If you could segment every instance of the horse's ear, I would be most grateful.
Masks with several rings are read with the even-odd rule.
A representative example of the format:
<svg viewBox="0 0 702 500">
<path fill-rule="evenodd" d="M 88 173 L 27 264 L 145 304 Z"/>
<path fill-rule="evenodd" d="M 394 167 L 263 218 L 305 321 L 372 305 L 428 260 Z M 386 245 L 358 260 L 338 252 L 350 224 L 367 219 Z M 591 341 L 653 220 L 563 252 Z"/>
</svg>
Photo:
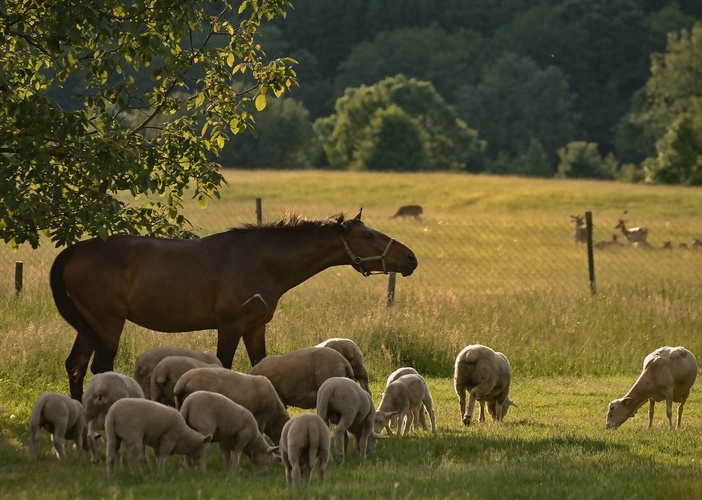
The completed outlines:
<svg viewBox="0 0 702 500">
<path fill-rule="evenodd" d="M 354 219 L 355 220 L 361 221 L 362 212 L 363 208 L 361 207 L 358 214 Z"/>
</svg>

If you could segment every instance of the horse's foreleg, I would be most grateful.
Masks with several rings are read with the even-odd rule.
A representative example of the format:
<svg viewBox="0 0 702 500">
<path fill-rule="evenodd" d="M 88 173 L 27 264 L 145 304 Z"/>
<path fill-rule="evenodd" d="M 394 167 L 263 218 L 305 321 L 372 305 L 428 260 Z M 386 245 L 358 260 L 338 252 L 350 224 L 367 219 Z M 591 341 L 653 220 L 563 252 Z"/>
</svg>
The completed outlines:
<svg viewBox="0 0 702 500">
<path fill-rule="evenodd" d="M 266 357 L 265 334 L 265 323 L 251 328 L 244 332 L 243 338 L 252 367 L 253 366 Z"/>
<path fill-rule="evenodd" d="M 93 374 L 102 373 L 114 370 L 114 360 L 117 354 L 120 339 L 125 321 L 123 318 L 108 319 L 106 318 L 100 321 L 101 327 L 99 334 L 100 342 L 95 347 L 95 354 L 91 368 Z"/>
<path fill-rule="evenodd" d="M 71 352 L 66 360 L 65 365 L 68 376 L 71 397 L 76 400 L 81 401 L 83 392 L 83 381 L 86 374 L 89 361 L 95 349 L 94 344 L 78 333 Z"/>
<path fill-rule="evenodd" d="M 232 327 L 228 328 L 223 328 L 219 327 L 218 332 L 217 351 L 216 356 L 221 361 L 224 368 L 230 369 L 232 366 L 234 356 L 236 352 L 239 341 L 241 337 L 241 332 L 239 328 Z"/>
</svg>

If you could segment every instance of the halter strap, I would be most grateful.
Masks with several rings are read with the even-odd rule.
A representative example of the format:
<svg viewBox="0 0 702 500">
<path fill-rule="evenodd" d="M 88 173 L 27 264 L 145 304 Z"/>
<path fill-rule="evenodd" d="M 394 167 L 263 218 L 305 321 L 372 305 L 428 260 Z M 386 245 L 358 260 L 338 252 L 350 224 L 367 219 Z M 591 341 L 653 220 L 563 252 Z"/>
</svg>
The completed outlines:
<svg viewBox="0 0 702 500">
<path fill-rule="evenodd" d="M 391 247 L 395 240 L 391 238 L 388 243 L 385 250 L 382 255 L 370 257 L 361 257 L 355 254 L 351 249 L 344 235 L 342 233 L 342 240 L 349 256 L 353 263 L 357 265 L 359 270 L 363 276 L 368 276 L 372 274 L 388 274 L 389 272 L 387 268 L 387 256 L 389 253 Z M 362 264 L 368 262 L 381 260 L 383 271 L 365 271 Z"/>
</svg>

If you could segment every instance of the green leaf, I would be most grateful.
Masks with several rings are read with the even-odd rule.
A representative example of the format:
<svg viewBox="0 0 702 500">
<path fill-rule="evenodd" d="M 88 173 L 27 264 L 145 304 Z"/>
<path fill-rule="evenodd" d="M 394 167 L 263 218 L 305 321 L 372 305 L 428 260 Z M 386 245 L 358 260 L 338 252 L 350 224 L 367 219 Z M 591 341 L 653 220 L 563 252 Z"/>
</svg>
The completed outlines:
<svg viewBox="0 0 702 500">
<path fill-rule="evenodd" d="M 266 97 L 264 94 L 260 94 L 256 97 L 255 102 L 255 106 L 257 110 L 258 111 L 262 111 L 266 106 Z"/>
</svg>

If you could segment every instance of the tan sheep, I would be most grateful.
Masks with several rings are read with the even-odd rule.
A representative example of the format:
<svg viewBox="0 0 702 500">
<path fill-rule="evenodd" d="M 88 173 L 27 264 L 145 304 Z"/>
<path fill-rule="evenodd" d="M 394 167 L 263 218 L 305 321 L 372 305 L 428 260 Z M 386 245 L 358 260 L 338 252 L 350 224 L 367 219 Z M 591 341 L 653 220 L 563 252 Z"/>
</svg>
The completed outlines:
<svg viewBox="0 0 702 500">
<path fill-rule="evenodd" d="M 36 400 L 29 422 L 29 436 L 28 443 L 30 460 L 35 460 L 42 428 L 46 430 L 51 434 L 52 452 L 57 458 L 66 459 L 66 454 L 64 444 L 65 440 L 73 440 L 78 450 L 82 450 L 83 442 L 84 422 L 83 409 L 81 403 L 62 394 L 52 392 L 43 394 Z"/>
<path fill-rule="evenodd" d="M 168 406 L 176 407 L 173 395 L 173 390 L 177 381 L 183 374 L 191 369 L 210 366 L 222 366 L 219 363 L 215 364 L 205 362 L 189 356 L 165 356 L 152 370 L 150 389 L 151 400 L 159 402 Z"/>
<path fill-rule="evenodd" d="M 218 393 L 206 391 L 195 391 L 186 398 L 181 407 L 180 412 L 188 426 L 202 434 L 212 436 L 212 442 L 219 444 L 225 471 L 237 473 L 241 454 L 248 456 L 252 464 L 260 467 L 268 464 L 273 457 L 273 453 L 279 448 L 269 446 L 259 431 L 255 418 L 249 410 Z"/>
<path fill-rule="evenodd" d="M 373 429 L 375 414 L 374 404 L 369 394 L 353 381 L 344 377 L 332 377 L 324 382 L 318 391 L 317 404 L 317 413 L 328 425 L 335 424 L 334 440 L 335 444 L 335 454 L 337 462 L 343 463 L 348 442 L 348 433 L 355 437 L 355 445 L 360 457 L 363 461 L 374 447 L 377 439 L 387 437 L 377 434 Z"/>
<path fill-rule="evenodd" d="M 389 375 L 386 382 L 386 387 L 391 383 L 399 378 L 404 375 L 413 374 L 419 374 L 415 368 L 411 367 L 401 367 L 396 370 Z M 397 415 L 391 417 L 388 423 L 389 428 L 388 433 L 392 429 L 397 428 Z M 426 429 L 426 419 L 424 410 L 422 409 L 419 413 L 420 424 Z"/>
<path fill-rule="evenodd" d="M 114 476 L 120 447 L 123 443 L 126 449 L 130 468 L 133 474 L 141 473 L 141 461 L 145 459 L 144 447 L 148 446 L 153 448 L 158 462 L 158 475 L 164 475 L 167 456 L 174 454 L 184 455 L 198 466 L 200 470 L 205 470 L 205 453 L 207 445 L 211 440 L 211 435 L 203 435 L 188 426 L 178 410 L 156 402 L 139 398 L 124 398 L 114 403 L 108 412 L 105 421 L 105 428 L 107 439 L 106 459 L 108 476 Z"/>
<path fill-rule="evenodd" d="M 421 422 L 420 414 L 425 408 L 430 417 L 433 433 L 437 433 L 435 414 L 433 407 L 433 402 L 428 387 L 424 378 L 417 374 L 408 374 L 400 377 L 387 386 L 375 415 L 374 426 L 375 432 L 380 432 L 384 427 L 391 436 L 392 432 L 388 424 L 391 418 L 397 417 L 397 435 L 408 433 L 413 423 L 415 430 Z M 404 422 L 404 433 L 402 428 Z M 426 423 L 423 428 L 427 428 Z"/>
<path fill-rule="evenodd" d="M 328 462 L 330 449 L 330 433 L 329 428 L 322 418 L 314 414 L 299 414 L 288 421 L 283 428 L 281 438 L 280 445 L 287 483 L 297 485 L 303 480 L 309 484 L 311 480 L 312 469 L 317 463 L 318 479 L 319 484 L 323 483 L 326 466 Z"/>
<path fill-rule="evenodd" d="M 485 404 L 488 404 L 488 412 L 494 421 L 502 422 L 507 413 L 510 406 L 518 407 L 509 397 L 509 392 L 511 381 L 511 368 L 505 355 L 486 346 L 478 344 L 466 346 L 458 355 L 455 362 L 454 379 L 455 391 L 459 399 L 461 414 L 464 425 L 470 425 L 476 400 L 480 402 L 479 422 L 485 422 Z M 466 390 L 470 393 L 467 411 L 465 402 Z"/>
<path fill-rule="evenodd" d="M 208 364 L 222 365 L 221 361 L 214 355 L 184 348 L 178 347 L 167 346 L 165 347 L 156 347 L 149 349 L 138 356 L 135 362 L 134 371 L 134 378 L 139 384 L 144 394 L 145 398 L 152 399 L 150 392 L 151 388 L 151 379 L 153 370 L 162 359 L 168 356 L 185 356 L 197 359 Z"/>
<path fill-rule="evenodd" d="M 612 401 L 609 405 L 606 420 L 606 428 L 617 428 L 636 412 L 648 399 L 650 403 L 649 412 L 649 428 L 651 428 L 653 419 L 655 402 L 666 400 L 666 413 L 669 423 L 669 427 L 673 429 L 672 414 L 672 403 L 677 401 L 678 405 L 677 427 L 680 428 L 683 409 L 691 388 L 696 378 L 698 369 L 695 357 L 692 353 L 683 347 L 669 347 L 665 346 L 657 349 L 645 357 L 643 365 L 643 370 L 634 384 L 624 397 Z"/>
<path fill-rule="evenodd" d="M 138 383 L 132 378 L 117 372 L 105 372 L 94 375 L 90 380 L 82 397 L 82 403 L 87 429 L 87 441 L 92 463 L 98 463 L 99 459 L 97 450 L 99 435 L 96 430 L 104 429 L 104 423 L 107 412 L 115 402 L 123 398 L 144 398 L 143 392 Z"/>
<path fill-rule="evenodd" d="M 281 431 L 284 425 L 290 418 L 288 413 L 277 394 L 272 384 L 266 377 L 246 374 L 219 367 L 204 367 L 190 370 L 181 376 L 174 389 L 174 397 L 178 408 L 189 395 L 198 390 L 205 390 L 219 393 L 248 409 L 254 415 L 260 431 L 271 439 L 275 445 L 279 444 Z"/>
<path fill-rule="evenodd" d="M 354 375 L 354 379 L 358 381 L 363 389 L 372 395 L 369 386 L 369 376 L 366 368 L 364 364 L 364 360 L 363 355 L 359 347 L 352 340 L 345 338 L 331 338 L 320 343 L 315 347 L 328 347 L 335 350 L 344 356 L 351 365 Z"/>
<path fill-rule="evenodd" d="M 354 374 L 351 366 L 344 356 L 335 350 L 327 347 L 308 347 L 280 355 L 268 356 L 252 367 L 249 373 L 253 375 L 262 375 L 270 380 L 284 405 L 307 409 L 315 408 L 317 399 L 317 392 L 319 388 L 326 379 L 337 376 L 342 377 L 354 378 Z"/>
</svg>

